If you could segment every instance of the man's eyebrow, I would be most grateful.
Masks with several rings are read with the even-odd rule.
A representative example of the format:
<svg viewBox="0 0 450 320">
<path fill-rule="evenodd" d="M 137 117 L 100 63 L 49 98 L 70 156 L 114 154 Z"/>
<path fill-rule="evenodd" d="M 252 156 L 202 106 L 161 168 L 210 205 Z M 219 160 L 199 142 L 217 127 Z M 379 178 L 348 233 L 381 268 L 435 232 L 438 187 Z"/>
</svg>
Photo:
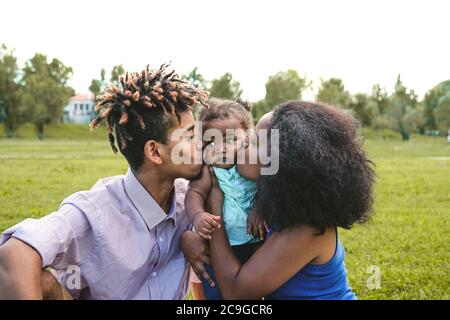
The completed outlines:
<svg viewBox="0 0 450 320">
<path fill-rule="evenodd" d="M 193 130 L 195 126 L 195 124 L 193 124 L 184 130 L 185 132 Z"/>
</svg>

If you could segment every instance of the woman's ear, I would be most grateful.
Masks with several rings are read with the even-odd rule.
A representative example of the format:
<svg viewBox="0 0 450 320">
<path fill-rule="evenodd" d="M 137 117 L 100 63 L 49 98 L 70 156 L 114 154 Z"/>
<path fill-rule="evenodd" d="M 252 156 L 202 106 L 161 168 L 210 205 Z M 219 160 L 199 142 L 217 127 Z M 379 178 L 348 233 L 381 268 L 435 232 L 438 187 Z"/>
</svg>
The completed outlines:
<svg viewBox="0 0 450 320">
<path fill-rule="evenodd" d="M 148 161 L 156 165 L 161 165 L 163 161 L 162 160 L 160 149 L 160 144 L 154 140 L 150 140 L 145 143 L 144 148 L 144 154 Z"/>
</svg>

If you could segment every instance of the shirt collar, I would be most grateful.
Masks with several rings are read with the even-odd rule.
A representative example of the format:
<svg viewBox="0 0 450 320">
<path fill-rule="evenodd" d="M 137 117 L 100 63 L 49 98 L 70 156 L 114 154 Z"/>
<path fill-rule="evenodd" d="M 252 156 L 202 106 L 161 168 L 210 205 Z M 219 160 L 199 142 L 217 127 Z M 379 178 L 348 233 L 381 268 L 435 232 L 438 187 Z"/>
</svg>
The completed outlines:
<svg viewBox="0 0 450 320">
<path fill-rule="evenodd" d="M 129 168 L 124 178 L 124 185 L 126 193 L 142 217 L 149 230 L 151 230 L 163 221 L 171 218 L 176 226 L 176 194 L 175 185 L 172 194 L 172 204 L 169 212 L 167 215 L 164 211 L 137 179 L 131 169 Z"/>
</svg>

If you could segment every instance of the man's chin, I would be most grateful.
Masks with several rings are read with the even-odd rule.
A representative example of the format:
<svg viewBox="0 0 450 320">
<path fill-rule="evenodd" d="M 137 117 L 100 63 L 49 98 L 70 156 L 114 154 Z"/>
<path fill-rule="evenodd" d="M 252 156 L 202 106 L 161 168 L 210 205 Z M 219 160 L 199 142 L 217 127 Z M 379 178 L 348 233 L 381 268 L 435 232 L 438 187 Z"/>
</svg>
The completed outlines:
<svg viewBox="0 0 450 320">
<path fill-rule="evenodd" d="M 188 180 L 192 180 L 198 178 L 201 172 L 202 166 L 203 165 L 199 165 L 198 168 L 196 168 L 187 172 L 183 178 Z"/>
</svg>

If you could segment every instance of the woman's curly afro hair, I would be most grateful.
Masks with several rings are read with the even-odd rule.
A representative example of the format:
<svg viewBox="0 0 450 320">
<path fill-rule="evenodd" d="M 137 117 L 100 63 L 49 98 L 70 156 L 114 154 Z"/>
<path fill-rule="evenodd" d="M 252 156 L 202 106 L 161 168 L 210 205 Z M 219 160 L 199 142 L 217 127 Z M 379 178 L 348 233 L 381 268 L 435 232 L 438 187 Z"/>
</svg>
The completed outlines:
<svg viewBox="0 0 450 320">
<path fill-rule="evenodd" d="M 323 233 L 327 227 L 351 228 L 354 223 L 366 221 L 371 210 L 372 202 L 372 188 L 374 180 L 373 163 L 367 158 L 358 135 L 359 122 L 342 109 L 315 103 L 296 101 L 289 101 L 276 107 L 273 114 L 270 129 L 279 129 L 279 170 L 277 174 L 261 176 L 255 206 L 270 225 L 278 231 L 301 224 L 313 226 Z"/>
</svg>

